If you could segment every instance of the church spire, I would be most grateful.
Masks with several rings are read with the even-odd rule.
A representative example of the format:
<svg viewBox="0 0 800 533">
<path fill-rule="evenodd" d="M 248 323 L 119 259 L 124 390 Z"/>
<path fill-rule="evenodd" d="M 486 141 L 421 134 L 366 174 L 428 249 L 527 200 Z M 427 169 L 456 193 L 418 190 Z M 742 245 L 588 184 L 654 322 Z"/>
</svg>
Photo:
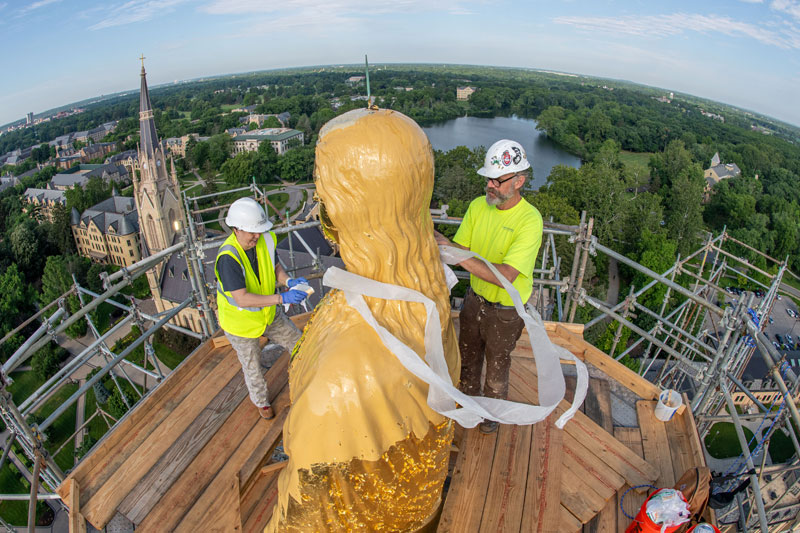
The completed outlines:
<svg viewBox="0 0 800 533">
<path fill-rule="evenodd" d="M 155 155 L 155 148 L 159 143 L 155 125 L 154 116 L 150 100 L 146 77 L 146 73 L 144 65 L 144 56 L 142 56 L 141 79 L 140 104 L 140 139 L 141 153 L 150 161 Z"/>
</svg>

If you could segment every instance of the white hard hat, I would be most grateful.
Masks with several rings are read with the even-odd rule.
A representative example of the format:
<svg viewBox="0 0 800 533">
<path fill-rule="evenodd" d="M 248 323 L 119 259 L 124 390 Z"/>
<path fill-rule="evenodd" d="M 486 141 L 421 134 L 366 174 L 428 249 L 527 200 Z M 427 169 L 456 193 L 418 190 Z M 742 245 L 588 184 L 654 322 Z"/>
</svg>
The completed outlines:
<svg viewBox="0 0 800 533">
<path fill-rule="evenodd" d="M 517 142 L 510 140 L 504 139 L 496 142 L 488 149 L 485 158 L 484 166 L 477 171 L 478 174 L 487 178 L 496 178 L 511 173 L 524 171 L 530 167 L 526 154 L 522 146 Z"/>
<path fill-rule="evenodd" d="M 226 216 L 225 223 L 230 227 L 253 233 L 264 233 L 270 230 L 273 225 L 267 216 L 263 208 L 255 199 L 249 197 L 245 197 L 237 200 L 231 205 Z"/>
</svg>

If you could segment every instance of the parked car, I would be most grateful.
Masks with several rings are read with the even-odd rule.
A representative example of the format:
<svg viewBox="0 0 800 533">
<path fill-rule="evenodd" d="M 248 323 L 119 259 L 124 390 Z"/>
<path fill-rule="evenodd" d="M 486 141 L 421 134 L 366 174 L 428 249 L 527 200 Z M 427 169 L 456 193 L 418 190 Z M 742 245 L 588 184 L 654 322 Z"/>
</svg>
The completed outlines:
<svg viewBox="0 0 800 533">
<path fill-rule="evenodd" d="M 794 313 L 792 309 L 788 309 L 787 307 L 786 311 L 787 313 L 790 317 L 794 317 Z"/>
<path fill-rule="evenodd" d="M 777 295 L 777 300 L 782 300 L 782 298 L 780 294 Z"/>
<path fill-rule="evenodd" d="M 767 318 L 769 319 L 769 323 L 772 324 L 774 323 L 774 319 L 770 316 Z"/>
<path fill-rule="evenodd" d="M 776 349 L 780 349 L 780 345 L 777 342 L 773 341 L 772 342 L 772 343 Z"/>
<path fill-rule="evenodd" d="M 779 334 L 775 334 L 775 339 L 776 337 L 777 342 L 782 344 L 784 342 L 782 336 Z"/>
<path fill-rule="evenodd" d="M 789 345 L 793 345 L 794 343 L 794 341 L 791 335 L 792 334 L 786 334 L 786 340 L 787 340 Z"/>
</svg>

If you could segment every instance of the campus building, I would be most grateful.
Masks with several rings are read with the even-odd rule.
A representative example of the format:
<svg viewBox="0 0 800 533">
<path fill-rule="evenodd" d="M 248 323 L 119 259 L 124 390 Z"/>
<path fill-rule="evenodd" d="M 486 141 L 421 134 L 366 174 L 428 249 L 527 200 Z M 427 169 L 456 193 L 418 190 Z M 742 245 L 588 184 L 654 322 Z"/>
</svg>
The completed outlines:
<svg viewBox="0 0 800 533">
<path fill-rule="evenodd" d="M 133 198 L 119 196 L 115 194 L 111 197 L 88 209 L 81 214 L 73 207 L 71 214 L 71 228 L 79 254 L 97 263 L 128 266 L 142 259 L 138 216 Z"/>
<path fill-rule="evenodd" d="M 289 150 L 289 142 L 294 139 L 298 140 L 301 145 L 304 141 L 304 136 L 302 132 L 298 130 L 286 128 L 269 128 L 265 129 L 255 130 L 246 133 L 237 135 L 233 137 L 233 155 L 251 151 L 257 151 L 259 146 L 265 142 L 269 142 L 278 155 L 282 155 Z"/>
<path fill-rule="evenodd" d="M 45 219 L 52 222 L 54 215 L 54 209 L 58 206 L 66 206 L 66 196 L 63 190 L 32 188 L 27 188 L 23 194 L 22 200 L 27 204 L 25 210 L 26 212 L 33 208 L 38 209 L 39 214 Z"/>
</svg>

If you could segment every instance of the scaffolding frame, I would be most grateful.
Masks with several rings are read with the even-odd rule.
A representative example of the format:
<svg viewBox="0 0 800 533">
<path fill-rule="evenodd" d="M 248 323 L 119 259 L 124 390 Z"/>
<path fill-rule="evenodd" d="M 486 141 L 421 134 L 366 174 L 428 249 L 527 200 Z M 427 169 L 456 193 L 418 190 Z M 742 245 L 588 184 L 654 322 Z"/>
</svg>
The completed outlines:
<svg viewBox="0 0 800 533">
<path fill-rule="evenodd" d="M 702 440 L 716 421 L 733 422 L 744 458 L 741 469 L 751 480 L 750 490 L 719 515 L 727 531 L 781 531 L 784 524 L 800 520 L 797 503 L 766 506 L 762 497 L 763 475 L 783 476 L 799 487 L 800 445 L 791 422 L 800 427 L 800 418 L 795 401 L 800 390 L 798 378 L 763 332 L 787 267 L 787 260 L 779 261 L 731 237 L 725 229 L 717 236 L 707 235 L 701 247 L 659 274 L 598 242 L 593 233 L 594 220 L 582 212 L 579 225 L 571 226 L 545 221 L 541 259 L 532 275 L 535 290 L 531 302 L 546 321 L 574 321 L 579 306 L 598 313 L 586 323 L 586 330 L 617 320 L 610 354 L 618 352 L 624 327 L 632 332 L 617 361 L 633 357 L 639 364 L 639 373 L 661 387 L 686 391 L 692 399 L 691 405 Z M 207 224 L 224 221 L 224 212 L 231 203 L 218 203 L 219 196 L 247 192 L 283 219 L 273 230 L 277 234 L 292 233 L 312 259 L 311 265 L 297 266 L 291 238 L 287 273 L 311 267 L 315 278 L 325 271 L 319 255 L 300 237 L 299 230 L 320 225 L 319 221 L 295 222 L 275 209 L 255 181 L 246 187 L 200 196 L 183 195 L 185 221 L 177 243 L 103 278 L 104 293 L 98 294 L 79 285 L 75 279 L 70 289 L 3 338 L 0 344 L 38 319 L 42 323 L 0 369 L 0 416 L 11 434 L 0 461 L 2 468 L 15 442 L 33 465 L 32 477 L 44 492 L 32 491 L 30 495 L 0 495 L 2 499 L 56 500 L 55 489 L 66 477 L 44 445 L 46 430 L 102 378 L 109 374 L 131 409 L 161 383 L 164 377 L 151 343 L 151 336 L 164 327 L 205 341 L 219 329 L 211 293 L 216 291 L 216 280 L 206 280 L 204 264 L 207 251 L 219 247 L 227 236 L 207 232 Z M 86 320 L 95 340 L 17 406 L 8 389 L 11 372 L 80 319 Z M 184 253 L 192 292 L 183 302 L 159 314 L 145 314 L 134 297 L 126 305 L 111 298 L 150 269 L 163 269 L 170 256 Z M 583 286 L 590 257 L 600 253 L 650 278 L 642 288 L 630 287 L 624 299 L 612 304 L 591 295 L 592 288 Z M 789 434 L 796 457 L 782 470 L 755 460 L 744 437 L 742 421 L 760 417 L 772 422 L 762 442 L 782 428 Z M 740 379 L 757 348 L 787 409 L 772 413 Z M 27 419 L 80 368 L 101 357 L 101 369 L 38 425 Z M 745 294 L 731 307 L 716 301 L 723 277 L 733 275 L 766 290 L 757 306 L 752 292 Z M 105 301 L 125 313 L 107 332 L 98 332 L 89 314 Z M 113 336 L 131 323 L 139 326 L 141 334 L 117 354 L 109 347 Z M 191 306 L 200 312 L 202 332 L 194 332 L 172 322 L 179 312 Z M 557 249 L 556 239 L 565 239 L 575 247 L 568 277 L 560 271 L 565 264 Z M 756 254 L 769 263 L 766 271 L 723 247 L 729 244 Z M 758 412 L 738 415 L 732 391 L 745 393 Z M 660 287 L 665 291 L 656 310 L 643 305 L 643 296 Z M 125 359 L 131 352 L 144 343 L 144 367 Z M 462 220 L 442 214 L 432 220 L 436 225 L 458 225 Z M 122 391 L 123 378 L 136 390 L 140 398 L 128 399 Z M 66 297 L 79 297 L 80 309 L 71 315 L 66 305 Z M 646 316 L 653 324 L 644 328 L 636 321 Z M 101 412 L 110 429 L 118 422 Z M 204 214 L 219 212 L 216 219 L 204 220 Z M 86 428 L 87 420 L 67 441 Z M 200 207 L 200 202 L 213 202 L 211 207 Z"/>
</svg>

